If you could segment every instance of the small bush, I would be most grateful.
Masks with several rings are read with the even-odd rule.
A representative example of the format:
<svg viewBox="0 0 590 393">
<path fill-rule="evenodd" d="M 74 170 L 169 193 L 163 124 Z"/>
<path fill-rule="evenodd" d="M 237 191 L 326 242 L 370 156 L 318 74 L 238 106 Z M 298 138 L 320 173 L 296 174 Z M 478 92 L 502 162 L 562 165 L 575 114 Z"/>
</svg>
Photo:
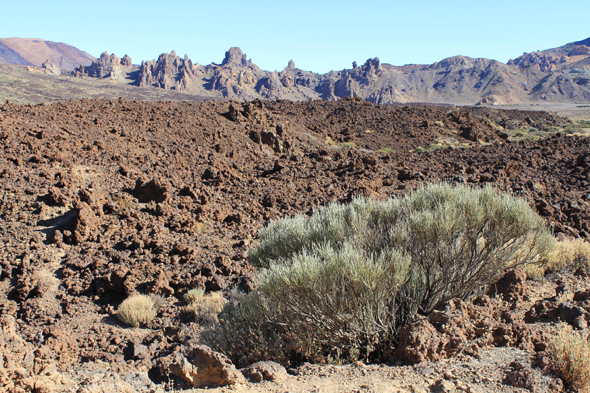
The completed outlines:
<svg viewBox="0 0 590 393">
<path fill-rule="evenodd" d="M 432 144 L 425 148 L 418 146 L 415 150 L 420 153 L 431 152 L 433 152 L 450 148 L 450 146 L 446 144 L 440 143 L 434 143 L 436 144 Z"/>
<path fill-rule="evenodd" d="M 124 300 L 118 307 L 116 315 L 119 320 L 128 325 L 134 327 L 138 327 L 147 323 L 154 319 L 157 313 L 153 299 L 149 296 L 145 295 L 135 295 Z"/>
<path fill-rule="evenodd" d="M 573 388 L 581 392 L 590 392 L 590 343 L 573 332 L 564 331 L 560 332 L 550 345 L 549 350 L 563 380 Z"/>
<path fill-rule="evenodd" d="M 527 275 L 533 278 L 541 278 L 547 270 L 552 271 L 568 271 L 573 272 L 580 268 L 590 270 L 590 244 L 582 239 L 572 239 L 574 240 L 555 241 L 553 247 L 545 256 L 539 265 L 532 265 L 527 267 Z"/>
<path fill-rule="evenodd" d="M 441 304 L 452 298 L 465 298 L 495 280 L 504 269 L 527 263 L 538 262 L 551 247 L 553 239 L 544 222 L 525 202 L 487 187 L 480 189 L 442 184 L 424 187 L 402 198 L 383 201 L 373 201 L 360 197 L 347 204 L 333 203 L 318 211 L 310 218 L 302 215 L 277 221 L 260 231 L 260 244 L 248 254 L 251 262 L 260 272 L 260 285 L 257 291 L 245 297 L 241 304 L 232 304 L 219 317 L 223 339 L 220 347 L 239 364 L 259 360 L 269 353 L 285 362 L 301 360 L 324 361 L 348 361 L 363 357 L 386 359 L 399 330 L 419 313 L 427 314 Z M 254 350 L 254 342 L 266 348 Z"/>
<path fill-rule="evenodd" d="M 338 145 L 331 137 L 327 136 L 326 138 L 326 142 L 329 147 L 332 148 L 336 148 L 340 147 Z"/>
<path fill-rule="evenodd" d="M 190 307 L 194 309 L 196 315 L 210 315 L 215 316 L 223 310 L 226 302 L 221 291 L 205 294 L 205 291 L 201 289 L 193 289 L 184 294 L 184 300 Z"/>
</svg>

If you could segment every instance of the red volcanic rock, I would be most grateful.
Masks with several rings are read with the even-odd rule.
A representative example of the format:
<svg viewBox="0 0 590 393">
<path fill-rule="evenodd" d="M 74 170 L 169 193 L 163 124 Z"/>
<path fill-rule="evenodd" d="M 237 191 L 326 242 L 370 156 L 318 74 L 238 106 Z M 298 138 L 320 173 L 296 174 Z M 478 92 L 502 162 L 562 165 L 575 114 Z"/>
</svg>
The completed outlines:
<svg viewBox="0 0 590 393">
<path fill-rule="evenodd" d="M 153 179 L 148 182 L 140 178 L 136 182 L 135 187 L 131 193 L 138 199 L 140 203 L 147 203 L 153 201 L 160 203 L 166 201 L 167 197 L 167 192 L 169 191 L 168 186 L 159 180 Z"/>
<path fill-rule="evenodd" d="M 487 293 L 489 297 L 500 296 L 505 301 L 509 301 L 514 302 L 522 300 L 527 294 L 526 287 L 527 275 L 522 269 L 515 269 L 507 272 L 502 276 L 498 282 L 490 286 Z"/>
<path fill-rule="evenodd" d="M 244 376 L 240 373 L 226 356 L 212 350 L 208 347 L 203 345 L 198 345 L 185 351 L 185 355 L 177 352 L 165 359 L 161 360 L 164 369 L 169 372 L 181 378 L 192 386 L 197 388 L 204 387 L 216 387 L 239 384 L 245 382 Z"/>
</svg>

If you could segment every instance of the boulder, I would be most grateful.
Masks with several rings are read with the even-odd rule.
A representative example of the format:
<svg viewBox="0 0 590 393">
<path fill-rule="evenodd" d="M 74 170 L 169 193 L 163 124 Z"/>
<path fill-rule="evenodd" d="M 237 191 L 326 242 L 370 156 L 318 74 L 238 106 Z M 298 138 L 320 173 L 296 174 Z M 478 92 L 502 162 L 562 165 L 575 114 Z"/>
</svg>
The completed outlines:
<svg viewBox="0 0 590 393">
<path fill-rule="evenodd" d="M 131 194 L 136 197 L 140 203 L 147 203 L 153 201 L 160 203 L 166 201 L 168 197 L 169 186 L 165 184 L 157 179 L 152 179 L 151 181 L 147 182 L 143 179 L 140 178 L 136 180 L 136 185 Z"/>
<path fill-rule="evenodd" d="M 284 379 L 288 377 L 287 371 L 284 367 L 277 363 L 272 361 L 262 361 L 253 364 L 247 367 L 240 370 L 244 376 L 250 381 L 256 383 L 264 381 L 276 381 Z"/>
<path fill-rule="evenodd" d="M 163 368 L 169 372 L 177 376 L 192 386 L 197 388 L 206 387 L 216 387 L 239 384 L 245 382 L 244 376 L 240 373 L 226 356 L 216 352 L 204 345 L 197 345 L 185 351 L 185 354 L 177 352 L 161 360 Z"/>
<path fill-rule="evenodd" d="M 512 302 L 522 300 L 527 294 L 526 286 L 527 276 L 523 270 L 519 269 L 515 269 L 507 272 L 494 284 L 489 287 L 487 294 L 489 297 L 500 296 L 505 301 Z"/>
</svg>

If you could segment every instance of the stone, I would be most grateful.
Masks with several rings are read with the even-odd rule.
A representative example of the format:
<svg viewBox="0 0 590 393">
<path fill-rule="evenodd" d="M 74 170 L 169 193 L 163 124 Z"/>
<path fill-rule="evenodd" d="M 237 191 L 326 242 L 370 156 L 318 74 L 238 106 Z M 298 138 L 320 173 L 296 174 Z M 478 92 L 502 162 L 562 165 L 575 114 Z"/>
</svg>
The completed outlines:
<svg viewBox="0 0 590 393">
<path fill-rule="evenodd" d="M 276 381 L 284 379 L 288 377 L 287 371 L 284 367 L 277 363 L 272 361 L 262 361 L 253 364 L 247 367 L 240 370 L 244 376 L 250 381 L 256 383 L 264 381 Z"/>
<path fill-rule="evenodd" d="M 406 326 L 400 331 L 398 348 L 396 353 L 398 357 L 411 364 L 420 363 L 428 360 L 435 361 L 440 359 L 440 353 L 445 344 L 444 339 L 428 320 L 422 319 Z"/>
<path fill-rule="evenodd" d="M 512 371 L 507 374 L 506 380 L 507 384 L 515 387 L 520 388 L 526 389 L 532 392 L 539 392 L 543 391 L 543 390 L 538 377 L 536 376 L 534 371 L 529 364 L 527 364 L 517 361 L 513 361 L 510 365 Z"/>
<path fill-rule="evenodd" d="M 438 379 L 435 383 L 430 386 L 430 392 L 437 393 L 446 393 L 455 391 L 455 385 L 451 382 L 444 379 Z"/>
<path fill-rule="evenodd" d="M 178 351 L 162 360 L 163 367 L 173 374 L 179 377 L 194 387 L 198 388 L 203 387 L 216 387 L 239 384 L 245 382 L 244 376 L 240 373 L 226 356 L 212 350 L 208 347 L 203 345 L 197 345 L 185 351 L 185 356 Z"/>
<path fill-rule="evenodd" d="M 450 320 L 450 316 L 446 313 L 441 311 L 435 310 L 428 315 L 428 317 L 431 323 L 441 324 L 445 324 L 446 323 Z"/>
<path fill-rule="evenodd" d="M 138 341 L 134 339 L 129 339 L 127 346 L 124 351 L 125 360 L 135 360 L 146 359 L 149 355 L 149 351 L 147 346 L 143 345 Z"/>
<path fill-rule="evenodd" d="M 78 214 L 75 221 L 74 238 L 74 242 L 78 244 L 86 240 L 93 235 L 97 234 L 97 226 L 99 225 L 100 221 L 96 215 L 91 207 L 85 202 L 81 202 L 76 209 Z"/>
<path fill-rule="evenodd" d="M 90 66 L 84 66 L 82 65 L 73 71 L 73 75 L 77 77 L 86 77 L 84 76 L 99 78 L 103 78 L 109 76 L 117 66 L 118 67 L 122 65 L 122 60 L 114 54 L 109 55 L 105 50 L 98 59 L 93 62 Z M 127 56 L 124 62 L 129 62 L 132 60 Z"/>
<path fill-rule="evenodd" d="M 527 294 L 526 287 L 527 275 L 522 269 L 515 269 L 507 272 L 494 284 L 489 287 L 487 294 L 489 297 L 500 296 L 505 301 L 511 302 L 520 300 Z"/>
<path fill-rule="evenodd" d="M 45 71 L 47 74 L 56 75 L 61 75 L 61 70 L 49 60 L 46 60 L 42 65 L 42 67 Z"/>
<path fill-rule="evenodd" d="M 145 182 L 142 178 L 137 179 L 135 187 L 132 192 L 132 195 L 136 197 L 140 203 L 147 203 L 153 201 L 157 203 L 161 203 L 167 200 L 168 197 L 167 193 L 169 190 L 168 185 L 162 182 L 157 179 L 153 179 L 149 182 Z"/>
</svg>

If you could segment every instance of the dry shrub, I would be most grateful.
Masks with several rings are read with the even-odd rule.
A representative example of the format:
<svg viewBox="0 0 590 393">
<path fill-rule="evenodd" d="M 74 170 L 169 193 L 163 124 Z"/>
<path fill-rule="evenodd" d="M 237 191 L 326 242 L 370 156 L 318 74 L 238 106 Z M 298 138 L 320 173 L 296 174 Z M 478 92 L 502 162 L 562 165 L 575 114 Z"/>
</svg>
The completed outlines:
<svg viewBox="0 0 590 393">
<path fill-rule="evenodd" d="M 486 187 L 480 189 L 434 183 L 401 198 L 378 201 L 357 197 L 349 204 L 330 204 L 310 217 L 301 215 L 277 221 L 260 231 L 260 243 L 249 255 L 251 263 L 260 270 L 260 285 L 257 291 L 245 297 L 240 304 L 232 304 L 220 315 L 221 349 L 240 365 L 271 357 L 286 363 L 307 360 L 319 362 L 355 360 L 360 357 L 385 360 L 399 330 L 419 313 L 426 314 L 450 299 L 467 297 L 494 281 L 504 269 L 535 262 L 544 257 L 554 241 L 544 221 L 524 201 Z"/>
<path fill-rule="evenodd" d="M 528 278 L 539 279 L 543 277 L 547 271 L 568 271 L 573 272 L 580 268 L 588 270 L 590 267 L 590 244 L 582 239 L 569 239 L 567 240 L 555 241 L 552 248 L 539 263 L 527 265 L 526 270 Z"/>
<path fill-rule="evenodd" d="M 560 373 L 563 380 L 573 388 L 582 393 L 586 392 L 590 392 L 590 343 L 589 341 L 570 331 L 562 330 L 554 339 L 550 345 L 549 350 L 552 356 L 556 366 Z"/>
<path fill-rule="evenodd" d="M 590 265 L 590 244 L 582 239 L 575 239 L 571 240 L 568 240 L 556 242 L 556 247 L 549 253 L 545 262 L 545 265 L 555 271 L 559 271 L 565 269 L 574 271 L 579 268 L 589 269 Z"/>
<path fill-rule="evenodd" d="M 190 307 L 194 309 L 196 315 L 208 315 L 217 316 L 223 309 L 226 302 L 221 291 L 205 294 L 205 291 L 201 289 L 193 289 L 184 294 L 184 300 Z"/>
<path fill-rule="evenodd" d="M 128 325 L 134 327 L 138 327 L 147 323 L 154 319 L 157 314 L 156 308 L 153 300 L 150 296 L 144 295 L 134 295 L 124 300 L 118 307 L 116 315 L 119 320 Z"/>
</svg>

